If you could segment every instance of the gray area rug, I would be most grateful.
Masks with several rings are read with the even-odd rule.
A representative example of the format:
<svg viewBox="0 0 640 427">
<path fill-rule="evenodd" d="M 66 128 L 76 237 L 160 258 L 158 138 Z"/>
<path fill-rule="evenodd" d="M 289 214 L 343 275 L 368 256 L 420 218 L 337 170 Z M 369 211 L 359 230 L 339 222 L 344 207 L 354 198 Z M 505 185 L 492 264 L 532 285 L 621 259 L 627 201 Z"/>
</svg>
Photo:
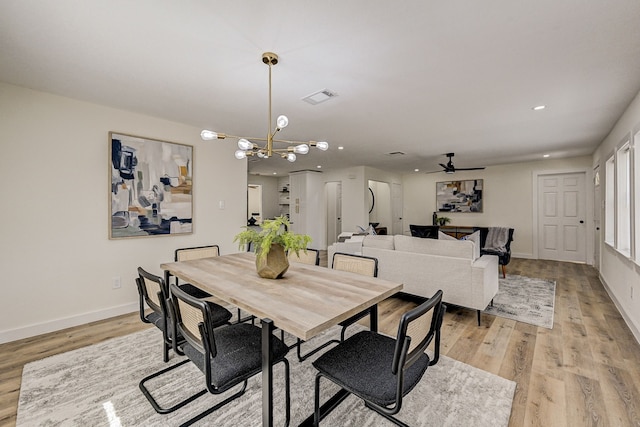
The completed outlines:
<svg viewBox="0 0 640 427">
<path fill-rule="evenodd" d="M 168 415 L 156 414 L 137 386 L 140 379 L 167 366 L 161 359 L 161 333 L 154 328 L 27 364 L 24 368 L 16 426 L 176 426 L 221 400 L 209 394 Z M 438 364 L 428 369 L 421 382 L 406 398 L 399 418 L 413 426 L 508 426 L 515 386 L 514 382 L 442 356 Z M 261 379 L 259 375 L 250 381 L 245 395 L 195 424 L 201 426 L 261 426 Z M 204 376 L 191 362 L 146 385 L 165 407 L 190 393 L 204 388 Z M 315 370 L 309 360 L 299 364 L 293 349 L 288 356 L 291 363 L 292 416 L 291 425 L 296 426 L 313 412 Z M 393 426 L 390 422 L 364 407 L 363 402 L 351 396 L 320 424 L 326 426 Z M 274 425 L 284 425 L 284 369 L 279 364 L 274 370 Z M 335 328 L 305 344 L 310 346 L 331 336 L 338 336 L 339 329 Z M 330 386 L 322 394 L 323 402 L 335 388 Z M 173 356 L 169 363 L 176 363 L 183 358 Z"/>
<path fill-rule="evenodd" d="M 515 275 L 508 275 L 506 279 L 500 278 L 498 293 L 494 299 L 494 305 L 486 308 L 483 312 L 490 314 L 550 329 L 553 327 L 556 282 Z"/>
</svg>

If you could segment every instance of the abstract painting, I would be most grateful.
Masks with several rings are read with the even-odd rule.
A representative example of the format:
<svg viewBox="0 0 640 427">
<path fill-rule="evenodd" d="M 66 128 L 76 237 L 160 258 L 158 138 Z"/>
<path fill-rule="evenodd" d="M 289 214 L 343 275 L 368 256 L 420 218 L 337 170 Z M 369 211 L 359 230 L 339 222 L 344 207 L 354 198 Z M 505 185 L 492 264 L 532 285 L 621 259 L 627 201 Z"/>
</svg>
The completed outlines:
<svg viewBox="0 0 640 427">
<path fill-rule="evenodd" d="M 482 204 L 483 186 L 483 179 L 477 179 L 475 180 L 469 180 L 438 182 L 436 184 L 436 194 L 437 210 L 440 212 L 482 212 L 483 208 Z"/>
<path fill-rule="evenodd" d="M 109 132 L 110 172 L 109 239 L 148 236 L 186 234 L 192 233 L 193 227 L 193 146 L 112 132 Z"/>
</svg>

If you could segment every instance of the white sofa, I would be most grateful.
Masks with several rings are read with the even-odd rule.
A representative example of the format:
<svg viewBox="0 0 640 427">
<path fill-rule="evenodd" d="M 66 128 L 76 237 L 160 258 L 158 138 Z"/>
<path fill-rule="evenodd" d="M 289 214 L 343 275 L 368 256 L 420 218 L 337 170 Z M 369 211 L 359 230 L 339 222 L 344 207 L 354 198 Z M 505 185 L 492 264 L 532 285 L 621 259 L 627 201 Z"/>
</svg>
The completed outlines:
<svg viewBox="0 0 640 427">
<path fill-rule="evenodd" d="M 470 240 L 446 240 L 428 239 L 399 235 L 385 235 L 379 236 L 371 235 L 365 237 L 359 245 L 340 243 L 336 243 L 328 248 L 328 260 L 331 265 L 334 252 L 345 252 L 378 258 L 378 277 L 403 283 L 403 292 L 429 298 L 439 289 L 443 289 L 443 300 L 449 303 L 478 310 L 484 310 L 498 292 L 498 257 L 491 255 L 480 255 L 480 247 Z"/>
</svg>

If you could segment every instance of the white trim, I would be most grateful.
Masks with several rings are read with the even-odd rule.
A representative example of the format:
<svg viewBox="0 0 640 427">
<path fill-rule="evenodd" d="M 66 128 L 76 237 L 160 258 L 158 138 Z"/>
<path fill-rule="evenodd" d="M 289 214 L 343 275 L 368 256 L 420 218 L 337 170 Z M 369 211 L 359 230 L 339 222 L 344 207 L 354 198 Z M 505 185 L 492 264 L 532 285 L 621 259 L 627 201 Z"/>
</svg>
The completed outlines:
<svg viewBox="0 0 640 427">
<path fill-rule="evenodd" d="M 585 177 L 586 216 L 585 220 L 586 232 L 586 252 L 585 257 L 587 265 L 594 265 L 594 233 L 592 228 L 593 222 L 593 170 L 589 168 L 578 168 L 574 169 L 548 170 L 532 171 L 533 179 L 532 178 L 533 191 L 532 193 L 533 205 L 532 238 L 533 242 L 533 259 L 539 259 L 538 236 L 538 179 L 540 176 L 561 174 L 584 173 Z"/>
<path fill-rule="evenodd" d="M 638 343 L 640 344 L 640 330 L 638 330 L 631 319 L 627 314 L 622 306 L 617 299 L 615 295 L 610 288 L 601 274 L 599 274 L 599 278 L 609 296 L 620 313 L 623 319 L 629 328 Z"/>
<path fill-rule="evenodd" d="M 113 317 L 138 311 L 139 309 L 139 302 L 122 305 L 103 310 L 86 313 L 75 316 L 63 318 L 10 330 L 0 331 L 0 344 L 31 337 L 93 322 Z"/>
</svg>

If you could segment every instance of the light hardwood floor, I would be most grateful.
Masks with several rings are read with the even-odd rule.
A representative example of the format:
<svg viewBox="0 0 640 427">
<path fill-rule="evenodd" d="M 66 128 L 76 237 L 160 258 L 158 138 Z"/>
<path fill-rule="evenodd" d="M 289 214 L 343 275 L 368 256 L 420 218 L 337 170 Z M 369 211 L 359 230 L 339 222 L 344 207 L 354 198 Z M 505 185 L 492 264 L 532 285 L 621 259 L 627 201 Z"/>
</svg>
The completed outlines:
<svg viewBox="0 0 640 427">
<path fill-rule="evenodd" d="M 517 386 L 509 426 L 640 426 L 640 347 L 602 286 L 594 269 L 585 265 L 547 261 L 513 259 L 506 273 L 557 281 L 554 326 L 551 330 L 488 315 L 482 315 L 482 326 L 477 327 L 475 311 L 457 308 L 448 311 L 443 324 L 442 354 L 517 382 Z M 0 345 L 0 426 L 14 426 L 15 422 L 23 364 L 55 354 L 71 350 L 146 328 L 135 313 L 27 339 Z M 402 313 L 416 305 L 411 299 L 393 297 L 381 304 L 379 311 L 381 331 L 396 334 L 397 322 Z M 326 266 L 326 253 L 321 262 Z"/>
</svg>

